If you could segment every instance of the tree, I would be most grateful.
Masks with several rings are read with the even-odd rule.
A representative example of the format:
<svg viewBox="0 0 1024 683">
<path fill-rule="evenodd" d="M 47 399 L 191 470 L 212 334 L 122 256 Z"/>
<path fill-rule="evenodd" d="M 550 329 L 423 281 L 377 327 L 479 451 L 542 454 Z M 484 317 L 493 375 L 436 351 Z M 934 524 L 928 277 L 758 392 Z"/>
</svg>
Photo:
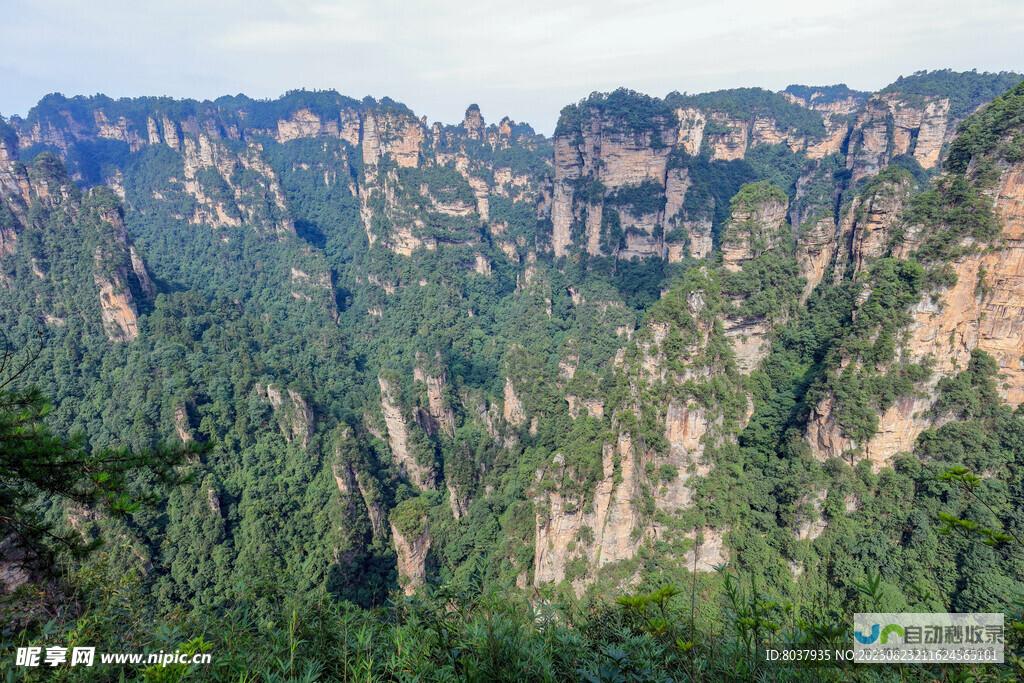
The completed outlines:
<svg viewBox="0 0 1024 683">
<path fill-rule="evenodd" d="M 51 408 L 40 392 L 32 387 L 20 387 L 20 381 L 39 356 L 43 343 L 33 350 L 16 350 L 4 335 L 0 334 L 0 500 L 0 541 L 8 548 L 16 548 L 23 564 L 37 570 L 50 567 L 57 552 L 81 556 L 100 545 L 100 538 L 87 541 L 73 528 L 62 528 L 47 513 L 56 506 L 67 506 L 114 517 L 126 517 L 155 495 L 154 483 L 179 484 L 186 477 L 177 467 L 197 448 L 164 447 L 148 452 L 137 453 L 118 448 L 91 450 L 82 434 L 66 437 L 53 434 L 45 422 Z M 145 478 L 147 493 L 141 495 L 134 484 Z"/>
</svg>

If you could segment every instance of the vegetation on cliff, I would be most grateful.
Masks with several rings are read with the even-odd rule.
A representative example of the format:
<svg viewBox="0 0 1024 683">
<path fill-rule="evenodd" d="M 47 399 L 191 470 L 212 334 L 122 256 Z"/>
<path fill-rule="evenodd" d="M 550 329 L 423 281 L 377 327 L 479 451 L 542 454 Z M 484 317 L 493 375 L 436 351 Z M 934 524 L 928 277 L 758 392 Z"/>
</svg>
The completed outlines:
<svg viewBox="0 0 1024 683">
<path fill-rule="evenodd" d="M 29 203 L 4 185 L 5 228 L 17 231 L 14 250 L 2 256 L 0 321 L 18 346 L 43 338 L 39 360 L 18 377 L 18 390 L 45 439 L 89 456 L 156 451 L 169 440 L 204 446 L 180 468 L 192 476 L 139 507 L 87 487 L 84 503 L 109 502 L 121 515 L 78 516 L 29 486 L 16 501 L 66 537 L 108 541 L 92 555 L 60 559 L 75 607 L 4 630 L 4 645 L 34 644 L 45 635 L 118 651 L 191 649 L 215 654 L 209 678 L 283 680 L 710 680 L 759 678 L 843 680 L 859 673 L 853 667 L 766 666 L 765 646 L 847 647 L 852 611 L 1004 611 L 1018 621 L 1022 571 L 1020 550 L 1024 412 L 1002 403 L 993 360 L 978 351 L 964 371 L 937 380 L 929 427 L 878 470 L 856 452 L 821 458 L 805 436 L 819 404 L 831 397 L 839 433 L 858 443 L 873 436 L 882 413 L 932 378 L 930 366 L 902 353 L 912 307 L 947 282 L 943 267 L 966 243 L 990 243 L 998 229 L 977 160 L 1015 161 L 1020 122 L 1019 88 L 966 121 L 942 179 L 918 192 L 891 238 L 855 272 L 830 261 L 813 291 L 798 256 L 812 216 L 827 222 L 839 253 L 846 194 L 880 192 L 886 182 L 917 190 L 905 169 L 891 168 L 851 189 L 842 150 L 818 160 L 774 144 L 727 161 L 659 147 L 675 116 L 668 102 L 622 90 L 566 108 L 558 135 L 580 135 L 595 111 L 613 134 L 639 134 L 629 144 L 654 149 L 667 177 L 626 182 L 611 191 L 591 176 L 566 186 L 629 220 L 668 211 L 667 175 L 677 180 L 678 230 L 690 240 L 706 229 L 709 254 L 627 261 L 585 254 L 556 261 L 550 254 L 551 144 L 523 128 L 517 141 L 490 127 L 488 140 L 470 139 L 459 125 L 442 128 L 443 143 L 424 139 L 417 119 L 402 159 L 334 135 L 214 141 L 194 156 L 163 143 L 107 155 L 88 144 L 28 163 Z M 781 126 L 812 133 L 811 112 L 768 92 L 713 93 L 697 104 L 743 116 L 776 115 Z M 224 121 L 267 107 L 261 128 L 300 109 L 357 106 L 333 93 L 291 93 L 276 104 L 218 99 Z M 112 339 L 104 327 L 98 281 L 120 273 L 135 303 L 136 338 Z M 411 543 L 430 531 L 416 596 L 399 596 L 399 540 Z M 559 582 L 536 579 L 546 520 L 566 531 Z M 79 188 L 64 169 L 89 165 L 116 189 Z M 885 673 L 903 681 L 942 677 L 941 669 L 904 667 Z M 144 487 L 150 475 L 124 474 L 100 481 Z M 361 111 L 407 113 L 392 102 L 361 102 Z M 121 105 L 54 99 L 43 108 L 70 108 Z M 152 680 L 183 678 L 184 669 L 141 673 Z M 43 416 L 32 386 L 50 398 L 54 408 Z M 604 562 L 612 543 L 631 551 Z M 137 111 L 176 113 L 144 101 Z"/>
</svg>

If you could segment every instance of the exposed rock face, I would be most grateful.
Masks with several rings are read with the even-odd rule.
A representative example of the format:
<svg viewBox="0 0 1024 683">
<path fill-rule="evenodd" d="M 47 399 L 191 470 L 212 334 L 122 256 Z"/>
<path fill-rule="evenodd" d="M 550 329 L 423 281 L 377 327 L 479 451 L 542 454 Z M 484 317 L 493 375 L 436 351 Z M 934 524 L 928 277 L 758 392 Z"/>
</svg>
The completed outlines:
<svg viewBox="0 0 1024 683">
<path fill-rule="evenodd" d="M 805 507 L 809 508 L 808 512 L 801 516 L 795 533 L 797 540 L 815 540 L 824 532 L 828 525 L 827 521 L 822 517 L 822 509 L 827 493 L 826 491 L 819 491 L 811 496 L 805 497 L 802 502 Z"/>
<path fill-rule="evenodd" d="M 381 408 L 387 429 L 390 449 L 401 471 L 420 489 L 431 489 L 435 486 L 433 469 L 420 463 L 413 452 L 410 437 L 410 426 L 407 422 L 401 406 L 398 388 L 382 376 L 378 379 L 381 395 Z"/>
<path fill-rule="evenodd" d="M 733 199 L 731 216 L 723 231 L 721 248 L 723 268 L 729 272 L 740 272 L 750 262 L 764 254 L 788 244 L 793 239 L 786 223 L 786 196 L 777 188 L 767 183 L 762 182 L 744 186 Z M 747 296 L 735 296 L 731 300 L 733 312 L 723 318 L 723 331 L 735 353 L 737 366 L 740 372 L 748 373 L 754 370 L 769 350 L 769 336 L 772 322 L 759 315 L 744 315 L 741 308 Z"/>
<path fill-rule="evenodd" d="M 581 103 L 578 127 L 559 131 L 554 138 L 554 174 L 551 210 L 552 246 L 556 258 L 566 256 L 572 243 L 573 226 L 581 223 L 584 236 L 581 249 L 592 256 L 616 254 L 625 259 L 664 255 L 663 235 L 657 234 L 664 228 L 668 159 L 678 135 L 678 125 L 667 115 L 658 115 L 648 128 L 638 129 L 600 106 Z M 606 214 L 616 213 L 625 245 L 610 244 Z M 679 174 L 673 177 L 673 206 L 678 211 L 687 186 Z"/>
<path fill-rule="evenodd" d="M 833 395 L 829 395 L 811 410 L 807 428 L 807 439 L 814 454 L 821 459 L 826 459 L 843 456 L 853 446 L 852 442 L 843 432 L 834 415 L 836 400 Z"/>
<path fill-rule="evenodd" d="M 392 143 L 385 148 L 375 128 L 363 136 L 363 149 L 365 176 L 359 188 L 364 226 L 370 242 L 407 256 L 419 249 L 433 250 L 448 244 L 480 243 L 479 226 L 487 227 L 497 247 L 514 259 L 519 245 L 501 237 L 508 224 L 499 220 L 489 227 L 490 208 L 495 196 L 536 207 L 541 187 L 541 178 L 497 166 L 489 151 L 521 146 L 532 151 L 537 142 L 533 131 L 519 126 L 505 118 L 499 126 L 486 126 L 476 106 L 468 110 L 463 125 L 445 127 L 438 123 L 429 131 L 413 119 L 392 133 Z M 457 183 L 445 180 L 442 173 L 421 176 L 422 182 L 408 183 L 404 173 L 378 173 L 376 160 L 387 154 L 402 168 L 453 169 L 463 178 Z M 483 256 L 473 264 L 478 273 L 489 275 L 490 263 Z M 438 234 L 437 225 L 459 225 L 460 229 Z"/>
<path fill-rule="evenodd" d="M 580 399 L 576 396 L 571 394 L 567 394 L 566 399 L 568 406 L 570 415 L 574 418 L 585 412 L 592 417 L 600 419 L 604 416 L 604 401 L 594 398 Z"/>
<path fill-rule="evenodd" d="M 826 215 L 804 225 L 798 238 L 796 255 L 801 274 L 806 283 L 801 296 L 802 302 L 806 300 L 818 284 L 822 282 L 829 266 L 836 257 L 838 242 L 835 224 L 832 215 Z"/>
<path fill-rule="evenodd" d="M 718 111 L 709 111 L 693 107 L 680 107 L 675 110 L 680 123 L 677 139 L 677 143 L 688 155 L 697 156 L 706 148 L 712 160 L 729 161 L 743 158 L 755 135 L 758 142 L 764 144 L 777 144 L 784 141 L 786 135 L 774 129 L 774 122 L 766 119 L 757 119 L 753 121 L 744 121 Z"/>
<path fill-rule="evenodd" d="M 558 491 L 550 493 L 545 502 L 550 507 L 546 515 L 538 511 L 536 529 L 534 567 L 534 586 L 565 580 L 567 565 L 578 556 L 584 558 L 589 568 L 598 568 L 612 562 L 632 558 L 637 548 L 634 530 L 640 531 L 640 518 L 632 503 L 633 497 L 639 493 L 641 474 L 638 470 L 631 438 L 623 434 L 615 446 L 605 444 L 603 452 L 603 478 L 596 484 L 592 500 L 587 507 L 580 501 L 565 497 Z M 614 470 L 617 453 L 620 477 L 617 484 Z M 549 475 L 557 480 L 564 476 L 564 472 L 556 472 Z M 560 467 L 559 456 L 555 456 L 554 467 Z M 577 589 L 582 588 L 582 582 L 577 582 Z"/>
<path fill-rule="evenodd" d="M 948 98 L 924 98 L 923 102 L 908 100 L 898 93 L 886 93 L 871 98 L 855 122 L 852 152 L 848 160 L 848 167 L 852 170 L 854 182 L 866 176 L 875 174 L 895 156 L 910 155 L 926 170 L 937 166 L 943 145 L 951 140 L 955 133 L 956 122 L 950 119 L 950 103 Z"/>
<path fill-rule="evenodd" d="M 615 443 L 602 446 L 602 476 L 581 492 L 579 485 L 582 476 L 558 453 L 549 466 L 537 473 L 536 517 L 534 574 L 534 585 L 569 580 L 580 593 L 604 566 L 635 558 L 639 548 L 654 541 L 682 542 L 695 532 L 667 521 L 675 514 L 693 507 L 693 478 L 707 475 L 712 467 L 705 459 L 706 449 L 736 437 L 730 430 L 745 425 L 750 413 L 749 400 L 738 383 L 730 400 L 708 404 L 700 401 L 701 386 L 712 377 L 722 377 L 722 362 L 703 353 L 710 345 L 724 343 L 720 325 L 715 324 L 723 303 L 702 287 L 714 285 L 712 274 L 703 267 L 693 281 L 662 295 L 673 314 L 672 322 L 654 319 L 635 334 L 623 354 L 631 362 L 614 361 L 618 371 L 626 373 L 630 396 L 659 395 L 673 397 L 652 416 L 647 413 L 655 408 L 640 400 L 610 412 L 602 405 L 603 416 L 619 434 Z M 667 449 L 661 453 L 636 441 L 618 419 L 627 412 L 631 421 L 638 418 L 663 424 Z M 727 556 L 719 533 L 705 529 L 711 540 L 697 553 L 697 571 L 710 571 Z M 649 495 L 655 509 L 666 514 L 668 518 L 646 515 L 639 501 Z M 565 399 L 579 411 L 582 402 L 570 393 Z M 746 403 L 744 415 L 733 414 L 736 403 Z M 689 558 L 680 553 L 678 560 L 693 566 L 692 552 Z M 685 343 L 679 344 L 681 331 L 686 330 Z"/>
<path fill-rule="evenodd" d="M 371 486 L 370 475 L 360 471 L 356 473 L 356 482 L 359 493 L 363 500 L 371 524 L 372 538 L 378 541 L 385 538 L 385 530 L 386 514 L 381 503 L 375 493 L 375 489 Z"/>
<path fill-rule="evenodd" d="M 665 436 L 672 450 L 688 454 L 702 451 L 702 438 L 707 430 L 706 411 L 700 406 L 684 405 L 677 401 L 671 401 L 668 407 L 665 422 Z"/>
<path fill-rule="evenodd" d="M 386 111 L 379 114 L 370 109 L 364 113 L 362 143 L 364 164 L 375 166 L 384 155 L 392 157 L 398 166 L 407 168 L 418 167 L 420 163 L 421 146 L 426 138 L 426 132 L 422 123 L 410 114 Z"/>
<path fill-rule="evenodd" d="M 744 159 L 752 148 L 765 145 L 784 145 L 794 152 L 804 152 L 808 158 L 819 159 L 840 151 L 848 133 L 848 126 L 844 117 L 857 109 L 860 103 L 850 97 L 846 107 L 838 103 L 819 105 L 784 93 L 780 96 L 763 92 L 763 96 L 781 98 L 821 113 L 822 133 L 809 134 L 795 129 L 787 129 L 769 112 L 752 112 L 742 116 L 716 109 L 714 105 L 699 108 L 695 106 L 683 106 L 675 109 L 681 124 L 677 143 L 690 157 L 706 152 L 711 160 L 728 161 Z"/>
<path fill-rule="evenodd" d="M 526 244 L 521 236 L 515 239 L 505 236 L 508 225 L 505 220 L 490 222 L 491 205 L 500 198 L 531 207 L 531 212 L 538 211 L 543 180 L 539 175 L 501 166 L 491 152 L 513 147 L 532 155 L 538 142 L 532 131 L 522 129 L 506 119 L 500 127 L 486 127 L 478 109 L 470 109 L 463 125 L 444 127 L 436 123 L 426 140 L 415 139 L 418 151 L 416 168 L 424 168 L 424 174 L 403 174 L 394 169 L 382 174 L 374 165 L 364 165 L 364 177 L 358 189 L 364 226 L 370 242 L 407 257 L 419 249 L 434 250 L 452 244 L 480 244 L 482 227 L 490 233 L 491 241 L 513 260 L 518 261 L 518 250 Z M 492 263 L 483 253 L 472 264 L 478 274 L 489 276 Z M 460 178 L 451 178 L 449 170 L 454 170 Z M 369 153 L 364 140 L 364 156 Z M 393 145 L 388 154 L 396 154 Z"/>
<path fill-rule="evenodd" d="M 340 109 L 337 119 L 323 119 L 316 113 L 307 108 L 300 108 L 287 117 L 277 121 L 275 139 L 282 144 L 293 140 L 323 136 L 340 138 L 354 145 L 358 144 L 360 136 L 361 123 L 359 114 L 356 110 L 349 108 Z"/>
<path fill-rule="evenodd" d="M 694 544 L 684 557 L 685 566 L 693 572 L 712 572 L 717 571 L 718 567 L 727 563 L 729 556 L 724 540 L 724 536 L 721 530 L 709 528 L 702 528 L 699 533 L 693 532 L 689 535 Z"/>
<path fill-rule="evenodd" d="M 201 132 L 196 139 L 185 137 L 183 149 L 183 189 L 196 200 L 196 208 L 189 221 L 196 224 L 206 224 L 215 227 L 238 227 L 245 223 L 261 227 L 271 232 L 294 233 L 294 226 L 288 214 L 283 191 L 274 171 L 264 159 L 262 147 L 257 143 L 250 143 L 243 152 L 234 153 L 222 142 Z M 204 182 L 200 173 L 205 170 L 217 171 L 229 192 L 217 192 Z M 238 178 L 242 170 L 248 171 L 246 183 L 240 184 Z"/>
<path fill-rule="evenodd" d="M 525 423 L 526 419 L 525 411 L 516 393 L 514 385 L 511 378 L 506 378 L 504 389 L 504 400 L 503 415 L 506 422 L 515 427 L 520 427 Z"/>
<path fill-rule="evenodd" d="M 289 289 L 292 298 L 298 301 L 314 302 L 320 306 L 335 322 L 338 318 L 337 303 L 334 296 L 332 277 L 330 269 L 320 259 L 312 257 L 309 264 L 302 266 L 313 272 L 291 266 L 289 270 Z M 308 248 L 306 254 L 310 256 Z"/>
<path fill-rule="evenodd" d="M 707 117 L 704 112 L 697 108 L 688 107 L 676 109 L 679 125 L 677 143 L 689 156 L 696 156 L 700 154 L 704 136 L 704 130 L 707 124 Z"/>
<path fill-rule="evenodd" d="M 467 496 L 461 494 L 449 479 L 446 483 L 449 504 L 453 517 L 458 520 L 465 516 L 468 512 L 470 500 Z"/>
<path fill-rule="evenodd" d="M 867 193 L 854 198 L 840 225 L 840 240 L 849 243 L 849 258 L 853 277 L 861 272 L 874 260 L 884 255 L 892 237 L 892 233 L 910 192 L 911 179 L 904 174 L 879 183 Z M 846 251 L 840 251 L 837 261 L 837 271 L 843 269 Z"/>
<path fill-rule="evenodd" d="M 108 243 L 97 247 L 94 253 L 94 281 L 98 291 L 101 317 L 107 338 L 115 342 L 130 342 L 138 336 L 138 315 L 135 300 L 129 285 L 129 276 L 134 276 L 139 283 L 147 283 L 142 287 L 152 290 L 152 284 L 139 257 L 128 243 L 127 233 L 119 209 L 112 208 L 99 210 L 99 218 L 112 229 L 112 240 Z M 140 271 L 144 277 L 137 276 Z"/>
<path fill-rule="evenodd" d="M 675 475 L 671 480 L 658 482 L 655 488 L 655 498 L 660 508 L 672 513 L 689 508 L 693 501 L 693 492 L 688 483 L 692 476 L 706 476 L 711 469 L 703 460 L 705 436 L 721 424 L 720 415 L 709 419 L 709 411 L 701 405 L 684 403 L 674 400 L 669 403 L 665 418 L 665 437 L 669 447 L 667 455 L 658 461 L 660 465 L 668 465 L 674 468 Z"/>
<path fill-rule="evenodd" d="M 431 434 L 438 429 L 449 437 L 454 437 L 455 429 L 455 422 L 454 413 L 446 398 L 447 388 L 447 374 L 442 366 L 437 374 L 418 365 L 414 370 L 414 379 L 424 384 L 426 389 L 430 422 L 429 420 Z M 440 356 L 435 357 L 435 364 L 440 366 Z M 426 360 L 422 358 L 417 359 L 422 362 Z"/>
<path fill-rule="evenodd" d="M 134 245 L 129 245 L 129 256 L 131 268 L 139 284 L 139 286 L 145 298 L 152 299 L 156 294 L 156 288 L 148 272 L 144 262 Z"/>
<path fill-rule="evenodd" d="M 484 137 L 485 131 L 485 127 L 484 120 L 478 105 L 474 104 L 468 107 L 465 113 L 463 124 L 467 137 L 472 140 L 480 140 Z"/>
<path fill-rule="evenodd" d="M 378 484 L 359 462 L 357 454 L 359 447 L 355 441 L 352 429 L 347 424 L 336 430 L 334 446 L 334 461 L 331 467 L 331 472 L 342 500 L 346 505 L 348 512 L 358 515 L 361 511 L 365 511 L 370 527 L 372 539 L 376 542 L 384 541 L 387 537 L 386 529 L 387 517 L 380 500 Z"/>
<path fill-rule="evenodd" d="M 301 394 L 291 388 L 282 392 L 279 386 L 272 384 L 256 384 L 256 391 L 259 396 L 268 402 L 273 410 L 282 434 L 288 443 L 297 443 L 303 449 L 307 448 L 314 432 L 315 426 L 313 412 Z"/>
<path fill-rule="evenodd" d="M 864 444 L 856 444 L 846 437 L 834 417 L 834 398 L 826 397 L 812 413 L 806 435 L 814 453 L 821 458 L 839 456 L 868 458 L 876 470 L 889 464 L 896 453 L 910 451 L 922 430 L 941 424 L 942 418 L 931 415 L 938 380 L 966 369 L 972 350 L 979 349 L 991 355 L 997 362 L 1002 380 L 998 389 L 1012 407 L 1024 401 L 1024 372 L 1020 360 L 1024 353 L 1024 205 L 1024 163 L 997 163 L 999 175 L 990 192 L 1002 230 L 1000 238 L 986 247 L 970 249 L 950 264 L 956 276 L 955 284 L 925 295 L 911 310 L 911 320 L 901 352 L 902 360 L 917 363 L 928 361 L 933 374 L 913 395 L 900 398 L 880 416 L 877 432 Z M 859 254 L 866 258 L 878 252 L 875 246 L 883 242 L 872 234 L 889 230 L 899 203 L 884 197 L 877 200 L 881 208 L 866 215 L 871 219 L 864 222 L 865 237 L 854 236 L 854 244 L 861 244 Z M 914 235 L 918 230 L 909 228 L 907 234 Z"/>
<path fill-rule="evenodd" d="M 426 561 L 432 543 L 432 539 L 428 528 L 415 537 L 407 537 L 400 533 L 394 524 L 390 524 L 392 536 L 397 555 L 397 565 L 399 576 L 399 581 L 406 595 L 412 595 L 426 583 Z"/>
<path fill-rule="evenodd" d="M 114 342 L 130 342 L 138 336 L 138 322 L 134 299 L 121 272 L 108 273 L 104 271 L 102 259 L 98 255 L 94 277 L 98 292 L 103 326 L 108 338 Z"/>
<path fill-rule="evenodd" d="M 843 208 L 837 225 L 831 215 L 823 216 L 803 226 L 797 241 L 797 257 L 801 273 L 807 281 L 801 299 L 806 300 L 815 287 L 828 277 L 834 280 L 857 276 L 873 261 L 886 254 L 905 203 L 910 193 L 912 180 L 908 173 L 889 172 L 870 182 L 856 193 Z"/>
<path fill-rule="evenodd" d="M 28 174 L 24 166 L 19 163 L 16 138 L 0 119 L 0 198 L 11 213 L 13 220 L 0 219 L 0 257 L 15 253 L 19 225 L 23 225 L 26 219 L 27 208 L 32 199 L 32 190 Z"/>
<path fill-rule="evenodd" d="M 506 197 L 531 204 L 541 221 L 551 220 L 551 249 L 557 258 L 576 252 L 628 259 L 663 258 L 676 263 L 687 255 L 702 259 L 711 252 L 711 221 L 683 208 L 691 182 L 677 155 L 699 156 L 703 151 L 714 161 L 737 160 L 758 146 L 782 146 L 816 160 L 842 152 L 851 129 L 848 164 L 854 181 L 878 172 L 896 155 L 911 155 L 926 169 L 937 166 L 943 145 L 951 139 L 956 124 L 947 98 L 915 98 L 888 91 L 865 103 L 863 93 L 837 97 L 818 89 L 761 95 L 801 106 L 821 117 L 823 133 L 788 128 L 767 108 L 740 115 L 724 107 L 684 104 L 643 109 L 650 120 L 637 121 L 622 110 L 589 101 L 579 106 L 579 124 L 561 132 L 553 139 L 553 178 L 501 167 L 474 149 L 536 148 L 532 133 L 506 118 L 489 127 L 474 104 L 458 126 L 427 125 L 402 106 L 389 101 L 355 101 L 337 95 L 333 104 L 313 107 L 299 95 L 273 122 L 254 127 L 249 104 L 189 103 L 172 116 L 159 108 L 143 115 L 105 98 L 95 98 L 76 108 L 56 96 L 48 104 L 52 115 L 31 114 L 28 120 L 12 119 L 13 146 L 49 145 L 71 160 L 75 145 L 115 139 L 135 152 L 151 145 L 166 145 L 184 157 L 180 188 L 195 202 L 190 221 L 227 229 L 251 224 L 274 234 L 293 231 L 279 183 L 257 140 L 269 136 L 282 145 L 308 138 L 335 138 L 358 148 L 364 171 L 351 173 L 370 243 L 408 256 L 418 249 L 437 249 L 445 242 L 427 229 L 432 217 L 395 209 L 409 202 L 395 176 L 378 170 L 385 157 L 401 170 L 454 165 L 471 189 L 474 205 L 435 203 L 427 210 L 439 216 L 468 216 L 486 225 L 498 247 L 516 261 L 524 245 L 501 237 L 503 222 L 488 227 L 494 197 Z M 16 231 L 0 226 L 0 252 L 11 249 Z M 103 181 L 119 188 L 122 169 L 115 169 Z M 808 257 L 808 273 L 817 274 L 819 258 Z M 243 187 L 235 177 L 244 170 L 249 177 Z M 643 194 L 648 189 L 649 201 L 629 203 Z M 5 175 L 0 171 L 0 183 L 18 183 Z M 213 170 L 221 177 L 214 183 L 206 172 Z"/>
<path fill-rule="evenodd" d="M 176 406 L 174 413 L 174 424 L 175 432 L 179 440 L 184 444 L 190 443 L 195 440 L 191 430 L 191 425 L 187 407 L 183 404 Z"/>
<path fill-rule="evenodd" d="M 27 565 L 29 558 L 28 554 L 19 543 L 16 534 L 10 534 L 0 542 L 0 583 L 0 595 L 8 595 L 37 578 Z"/>
<path fill-rule="evenodd" d="M 207 508 L 211 514 L 219 518 L 222 517 L 222 509 L 219 495 L 217 490 L 213 484 L 208 484 L 206 491 L 207 497 Z"/>
<path fill-rule="evenodd" d="M 745 123 L 718 112 L 713 112 L 710 117 L 710 121 L 716 125 L 717 131 L 709 134 L 705 127 L 705 139 L 712 151 L 711 156 L 712 160 L 730 161 L 744 158 L 748 146 L 750 130 Z"/>
<path fill-rule="evenodd" d="M 78 282 L 78 286 L 85 288 L 95 287 L 98 312 L 90 314 L 99 316 L 105 334 L 112 342 L 131 342 L 139 334 L 137 298 L 148 299 L 156 293 L 141 256 L 128 237 L 119 203 L 111 193 L 103 188 L 93 188 L 84 193 L 78 190 L 69 178 L 63 165 L 50 155 L 40 155 L 29 168 L 19 163 L 13 140 L 0 120 L 0 258 L 15 255 L 19 233 L 30 227 L 49 231 L 57 224 L 76 237 L 69 240 L 58 258 L 75 258 L 75 245 L 82 244 L 77 238 L 81 230 L 95 231 L 99 238 L 88 254 L 92 267 L 92 283 Z M 49 280 L 49 265 L 33 255 L 28 261 L 33 275 L 40 280 Z M 63 319 L 48 313 L 43 316 L 50 323 L 62 325 Z M 4 275 L 0 275 L 0 283 L 5 283 Z"/>
<path fill-rule="evenodd" d="M 745 263 L 779 245 L 786 236 L 785 224 L 787 204 L 786 195 L 772 186 L 762 183 L 746 186 L 746 191 L 742 190 L 734 200 L 731 218 L 723 230 L 722 243 L 722 257 L 724 267 L 730 271 L 739 271 Z"/>
</svg>

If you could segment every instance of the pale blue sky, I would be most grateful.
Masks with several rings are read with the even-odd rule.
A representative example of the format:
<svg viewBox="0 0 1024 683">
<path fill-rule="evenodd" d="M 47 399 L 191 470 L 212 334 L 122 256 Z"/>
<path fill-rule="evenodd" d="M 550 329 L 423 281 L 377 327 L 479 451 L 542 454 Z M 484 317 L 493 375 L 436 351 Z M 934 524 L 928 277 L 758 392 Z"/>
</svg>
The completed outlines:
<svg viewBox="0 0 1024 683">
<path fill-rule="evenodd" d="M 478 102 L 486 119 L 494 121 L 507 114 L 550 134 L 561 107 L 594 91 L 624 86 L 661 96 L 672 90 L 693 92 L 748 85 L 779 89 L 792 82 L 823 84 L 840 82 L 869 91 L 919 69 L 1024 70 L 1024 3 L 1020 0 L 860 0 L 855 3 L 826 0 L 696 1 L 689 0 L 571 1 L 557 0 L 357 1 L 297 0 L 148 1 L 0 0 L 0 114 L 24 114 L 42 95 L 56 90 L 65 94 L 152 95 L 205 98 L 242 92 L 255 97 L 274 97 L 292 88 L 333 88 L 353 97 L 389 95 L 434 120 L 457 121 L 469 103 Z"/>
</svg>

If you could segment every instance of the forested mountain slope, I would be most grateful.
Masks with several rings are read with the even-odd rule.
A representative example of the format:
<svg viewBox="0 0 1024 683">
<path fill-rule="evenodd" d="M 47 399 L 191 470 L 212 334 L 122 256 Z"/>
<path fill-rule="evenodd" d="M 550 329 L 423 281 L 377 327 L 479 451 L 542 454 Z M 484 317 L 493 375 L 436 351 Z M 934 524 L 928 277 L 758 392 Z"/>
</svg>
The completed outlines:
<svg viewBox="0 0 1024 683">
<path fill-rule="evenodd" d="M 166 440 L 208 443 L 191 481 L 122 528 L 125 561 L 139 566 L 155 603 L 217 610 L 274 583 L 372 606 L 396 590 L 468 583 L 598 595 L 698 575 L 709 620 L 719 583 L 714 569 L 726 564 L 801 602 L 841 613 L 866 575 L 880 571 L 885 609 L 991 610 L 1007 601 L 1024 574 L 1020 556 L 940 533 L 942 509 L 996 528 L 1020 529 L 1024 331 L 1019 250 L 1024 228 L 1024 91 L 1018 75 L 936 72 L 905 77 L 877 93 L 794 85 L 779 94 L 753 88 L 659 99 L 620 89 L 564 108 L 553 139 L 507 119 L 488 125 L 475 105 L 458 125 L 429 124 L 400 103 L 299 91 L 270 102 L 229 96 L 212 102 L 48 96 L 26 116 L 0 123 L 0 320 L 17 346 L 43 336 L 41 357 L 26 378 L 54 400 L 53 428 L 87 433 L 92 445 L 151 446 Z M 982 473 L 990 511 L 934 482 L 952 464 Z M 79 527 L 119 522 L 75 519 Z"/>
</svg>

